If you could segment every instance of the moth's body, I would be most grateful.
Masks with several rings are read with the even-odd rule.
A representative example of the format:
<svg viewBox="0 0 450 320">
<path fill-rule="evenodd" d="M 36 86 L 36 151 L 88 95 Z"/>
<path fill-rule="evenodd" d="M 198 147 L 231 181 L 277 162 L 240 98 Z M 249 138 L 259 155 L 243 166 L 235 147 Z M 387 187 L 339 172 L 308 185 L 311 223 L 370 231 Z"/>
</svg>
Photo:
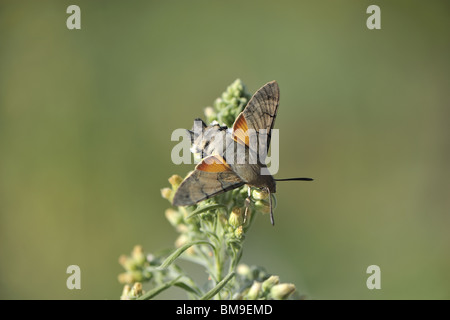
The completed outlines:
<svg viewBox="0 0 450 320">
<path fill-rule="evenodd" d="M 213 124 L 208 126 L 199 119 L 195 120 L 193 129 L 190 131 L 192 135 L 192 151 L 202 159 L 214 155 L 221 156 L 226 163 L 237 176 L 246 184 L 253 187 L 262 188 L 268 187 L 271 193 L 276 193 L 276 182 L 271 174 L 261 175 L 262 168 L 267 168 L 260 157 L 257 152 L 245 144 L 241 143 L 235 139 L 232 132 L 225 126 L 221 126 L 218 124 Z"/>
<path fill-rule="evenodd" d="M 196 167 L 194 171 L 187 176 L 177 189 L 173 199 L 173 204 L 177 206 L 193 205 L 201 201 L 230 190 L 240 187 L 245 184 L 254 187 L 264 189 L 270 193 L 276 193 L 276 183 L 274 178 L 270 175 L 264 162 L 270 145 L 271 132 L 277 112 L 279 100 L 279 90 L 277 82 L 273 81 L 266 84 L 255 93 L 246 106 L 236 119 L 231 129 L 214 123 L 208 126 L 202 120 L 195 120 L 193 129 L 189 132 L 191 136 L 192 152 L 200 155 L 201 161 Z M 273 225 L 273 216 L 271 207 L 271 220 Z M 309 178 L 297 178 L 304 181 Z M 271 195 L 269 199 L 271 204 Z"/>
<path fill-rule="evenodd" d="M 272 193 L 276 193 L 276 184 L 274 178 L 270 175 L 260 175 L 260 171 L 263 166 L 251 164 L 246 166 L 244 165 L 232 165 L 233 171 L 247 184 L 254 187 L 261 188 L 268 188 Z"/>
</svg>

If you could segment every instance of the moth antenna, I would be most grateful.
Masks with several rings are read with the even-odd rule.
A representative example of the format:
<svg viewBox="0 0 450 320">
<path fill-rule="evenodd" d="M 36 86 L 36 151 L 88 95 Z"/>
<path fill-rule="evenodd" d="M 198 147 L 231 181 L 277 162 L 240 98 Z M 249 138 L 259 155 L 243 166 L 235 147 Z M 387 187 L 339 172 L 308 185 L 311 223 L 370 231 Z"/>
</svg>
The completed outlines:
<svg viewBox="0 0 450 320">
<path fill-rule="evenodd" d="M 312 181 L 315 179 L 309 178 L 288 178 L 284 179 L 273 179 L 276 181 Z"/>
<path fill-rule="evenodd" d="M 269 188 L 266 188 L 267 191 L 269 195 L 269 199 L 270 211 L 270 217 L 272 226 L 274 226 L 274 220 L 272 204 L 272 196 Z"/>
</svg>

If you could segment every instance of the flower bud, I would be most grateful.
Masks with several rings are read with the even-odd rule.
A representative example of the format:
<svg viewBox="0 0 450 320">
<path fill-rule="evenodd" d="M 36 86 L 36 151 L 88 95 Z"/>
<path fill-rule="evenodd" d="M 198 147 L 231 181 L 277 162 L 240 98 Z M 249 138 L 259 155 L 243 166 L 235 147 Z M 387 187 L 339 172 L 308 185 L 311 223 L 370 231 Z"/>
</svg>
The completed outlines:
<svg viewBox="0 0 450 320">
<path fill-rule="evenodd" d="M 239 94 L 243 89 L 243 84 L 241 80 L 240 79 L 236 79 L 231 85 L 231 86 L 234 91 L 238 91 Z"/>
<path fill-rule="evenodd" d="M 234 189 L 236 190 L 240 190 L 238 191 L 240 192 L 242 196 L 247 197 L 248 193 L 248 189 L 251 187 L 246 186 L 246 187 L 238 189 Z"/>
<path fill-rule="evenodd" d="M 179 175 L 172 175 L 168 180 L 170 184 L 171 184 L 173 189 L 176 190 L 183 180 Z"/>
<path fill-rule="evenodd" d="M 213 108 L 209 106 L 205 108 L 204 113 L 207 118 L 210 119 L 215 117 L 215 112 Z"/>
<path fill-rule="evenodd" d="M 176 227 L 182 222 L 183 218 L 181 213 L 173 209 L 170 208 L 166 210 L 165 213 L 166 218 L 172 226 Z"/>
<path fill-rule="evenodd" d="M 237 228 L 236 229 L 234 233 L 235 233 L 236 238 L 241 239 L 243 237 L 244 233 L 242 225 Z"/>
<path fill-rule="evenodd" d="M 284 284 L 278 284 L 272 287 L 270 291 L 272 297 L 277 300 L 284 300 L 288 298 L 296 290 L 295 285 L 287 283 L 282 283 Z"/>
<path fill-rule="evenodd" d="M 129 294 L 131 290 L 131 287 L 129 285 L 125 285 L 123 289 L 122 294 L 120 298 L 120 300 L 130 300 Z"/>
<path fill-rule="evenodd" d="M 268 199 L 269 195 L 269 194 L 266 190 L 262 189 L 255 189 L 252 191 L 252 195 L 253 199 L 258 200 L 264 200 Z"/>
<path fill-rule="evenodd" d="M 185 234 L 182 234 L 176 239 L 175 243 L 175 247 L 179 248 L 183 246 L 184 244 L 188 243 L 189 239 L 188 238 Z"/>
<path fill-rule="evenodd" d="M 163 188 L 162 190 L 161 188 L 161 193 L 162 197 L 170 201 L 172 196 L 172 189 L 168 188 Z"/>
<path fill-rule="evenodd" d="M 250 300 L 256 300 L 260 294 L 261 292 L 261 283 L 256 281 L 254 281 L 247 294 L 247 298 Z"/>
<path fill-rule="evenodd" d="M 142 281 L 144 277 L 141 271 L 130 271 L 128 272 L 122 273 L 118 275 L 118 281 L 123 284 L 130 284 L 138 281 Z"/>
<path fill-rule="evenodd" d="M 270 204 L 265 201 L 261 200 L 259 200 L 255 202 L 255 206 L 256 210 L 260 212 L 265 214 L 270 213 Z"/>
<path fill-rule="evenodd" d="M 136 245 L 133 249 L 132 253 L 132 257 L 137 265 L 143 265 L 146 260 L 143 250 L 142 246 L 138 245 Z"/>
<path fill-rule="evenodd" d="M 128 284 L 133 282 L 133 278 L 131 273 L 125 272 L 126 273 L 121 273 L 118 275 L 118 279 L 119 283 L 124 284 Z"/>
<path fill-rule="evenodd" d="M 239 275 L 241 275 L 245 276 L 249 275 L 251 271 L 248 265 L 244 264 L 240 264 L 238 265 L 236 270 Z"/>
<path fill-rule="evenodd" d="M 136 282 L 131 290 L 130 294 L 136 298 L 142 295 L 143 294 L 142 285 L 140 282 Z"/>
<path fill-rule="evenodd" d="M 119 263 L 122 267 L 126 268 L 126 266 L 128 258 L 125 254 L 122 254 L 119 258 Z"/>
<path fill-rule="evenodd" d="M 131 273 L 133 281 L 132 282 L 144 281 L 143 280 L 144 278 L 142 272 L 137 270 L 138 271 L 134 271 Z"/>
<path fill-rule="evenodd" d="M 271 288 L 275 285 L 279 284 L 279 277 L 273 275 L 271 276 L 263 282 L 262 287 L 263 291 L 266 292 L 270 291 Z"/>
<path fill-rule="evenodd" d="M 229 224 L 235 228 L 239 227 L 244 221 L 244 217 L 242 208 L 238 207 L 234 207 L 231 212 L 228 220 Z"/>
<path fill-rule="evenodd" d="M 227 91 L 223 93 L 222 98 L 223 96 L 223 101 L 224 99 L 227 103 L 233 96 L 233 93 L 231 91 L 229 87 Z"/>
<path fill-rule="evenodd" d="M 189 228 L 184 224 L 180 224 L 176 226 L 176 228 L 177 232 L 182 233 L 188 232 Z"/>
<path fill-rule="evenodd" d="M 135 260 L 125 255 L 121 255 L 119 258 L 119 264 L 121 264 L 124 269 L 128 271 L 132 271 L 137 269 L 137 264 Z"/>
<path fill-rule="evenodd" d="M 214 102 L 214 107 L 217 108 L 215 109 L 219 111 L 224 107 L 225 103 L 224 105 L 222 98 L 217 98 Z"/>
</svg>

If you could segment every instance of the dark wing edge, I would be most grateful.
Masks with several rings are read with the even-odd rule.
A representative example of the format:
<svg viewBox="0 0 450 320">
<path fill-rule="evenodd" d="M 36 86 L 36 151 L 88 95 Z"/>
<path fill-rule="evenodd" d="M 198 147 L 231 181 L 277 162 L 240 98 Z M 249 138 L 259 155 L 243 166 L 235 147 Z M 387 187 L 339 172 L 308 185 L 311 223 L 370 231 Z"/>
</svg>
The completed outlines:
<svg viewBox="0 0 450 320">
<path fill-rule="evenodd" d="M 265 129 L 267 134 L 267 153 L 270 145 L 271 135 L 271 131 L 274 125 L 278 110 L 280 93 L 278 83 L 275 81 L 271 81 L 260 88 L 252 97 L 243 111 L 244 116 L 246 120 L 249 129 L 253 129 L 259 133 L 260 129 Z"/>
<path fill-rule="evenodd" d="M 174 196 L 172 203 L 175 206 L 184 206 L 193 205 L 203 200 L 208 199 L 214 196 L 239 187 L 245 184 L 233 171 L 217 172 L 208 172 L 199 170 L 195 170 L 187 176 L 185 180 L 181 183 Z"/>
</svg>

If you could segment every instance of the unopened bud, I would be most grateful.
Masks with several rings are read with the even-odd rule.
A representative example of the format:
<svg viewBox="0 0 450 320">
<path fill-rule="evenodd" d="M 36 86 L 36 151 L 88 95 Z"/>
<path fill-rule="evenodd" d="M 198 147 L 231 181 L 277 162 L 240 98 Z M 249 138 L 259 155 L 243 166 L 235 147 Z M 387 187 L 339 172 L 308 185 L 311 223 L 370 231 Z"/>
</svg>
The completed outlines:
<svg viewBox="0 0 450 320">
<path fill-rule="evenodd" d="M 223 109 L 226 105 L 223 101 L 223 99 L 221 98 L 217 98 L 214 103 L 214 107 L 215 106 L 217 110 L 219 110 Z"/>
<path fill-rule="evenodd" d="M 239 79 L 237 79 L 229 86 L 233 89 L 231 90 L 239 91 L 239 92 L 243 90 L 243 84 L 241 80 Z"/>
<path fill-rule="evenodd" d="M 161 193 L 162 197 L 170 201 L 172 196 L 172 189 L 168 188 L 163 188 L 162 190 L 161 188 Z"/>
<path fill-rule="evenodd" d="M 141 272 L 137 271 L 132 271 L 134 272 L 128 272 L 122 273 L 118 275 L 118 279 L 119 283 L 126 284 L 130 284 L 138 281 L 142 281 L 143 280 L 143 276 Z"/>
<path fill-rule="evenodd" d="M 268 199 L 269 195 L 269 194 L 266 190 L 262 189 L 255 189 L 252 191 L 252 195 L 253 199 L 258 200 L 264 200 Z"/>
<path fill-rule="evenodd" d="M 241 226 L 244 221 L 244 217 L 242 208 L 238 207 L 234 207 L 231 212 L 228 220 L 229 224 L 235 228 Z"/>
<path fill-rule="evenodd" d="M 182 233 L 184 233 L 188 231 L 190 229 L 184 224 L 180 224 L 176 226 L 176 228 L 177 232 Z"/>
<path fill-rule="evenodd" d="M 136 264 L 141 265 L 145 262 L 146 259 L 144 254 L 142 246 L 138 245 L 136 245 L 133 249 L 132 254 L 132 258 L 135 260 Z"/>
<path fill-rule="evenodd" d="M 123 267 L 125 268 L 128 258 L 127 256 L 123 254 L 123 256 L 122 254 L 119 258 L 119 264 Z"/>
<path fill-rule="evenodd" d="M 205 116 L 209 119 L 214 117 L 215 116 L 215 112 L 213 108 L 209 106 L 205 108 L 204 112 Z"/>
<path fill-rule="evenodd" d="M 243 237 L 244 233 L 242 225 L 240 226 L 237 228 L 236 228 L 235 232 L 235 236 L 239 239 Z"/>
<path fill-rule="evenodd" d="M 178 248 L 182 247 L 184 244 L 188 243 L 189 240 L 187 236 L 183 234 L 182 234 L 176 239 L 175 244 L 175 246 Z"/>
<path fill-rule="evenodd" d="M 124 269 L 128 271 L 132 271 L 137 269 L 137 264 L 135 260 L 125 255 L 121 255 L 119 258 L 119 264 L 121 264 Z"/>
<path fill-rule="evenodd" d="M 142 295 L 143 294 L 142 285 L 140 282 L 136 282 L 133 286 L 133 287 L 130 292 L 132 296 L 138 297 Z"/>
<path fill-rule="evenodd" d="M 282 283 L 284 284 L 278 284 L 272 287 L 270 291 L 272 297 L 277 300 L 284 300 L 288 298 L 296 290 L 295 285 L 287 283 Z"/>
<path fill-rule="evenodd" d="M 176 190 L 183 180 L 179 175 L 172 175 L 168 180 L 170 184 L 171 184 L 173 189 Z"/>
<path fill-rule="evenodd" d="M 190 247 L 186 249 L 185 253 L 188 255 L 194 256 L 193 255 L 195 254 L 195 250 L 194 246 L 190 246 Z"/>
<path fill-rule="evenodd" d="M 239 191 L 243 196 L 247 197 L 248 193 L 248 188 L 251 188 L 249 187 L 245 188 L 244 186 L 244 188 L 236 189 L 234 190 L 239 190 Z"/>
<path fill-rule="evenodd" d="M 124 284 L 132 283 L 132 275 L 128 273 L 121 273 L 118 275 L 118 279 L 119 283 Z"/>
<path fill-rule="evenodd" d="M 244 276 L 249 275 L 251 271 L 248 265 L 244 264 L 240 264 L 238 265 L 236 270 L 239 275 L 243 275 Z"/>
<path fill-rule="evenodd" d="M 265 214 L 270 213 L 270 204 L 265 201 L 261 200 L 259 200 L 255 202 L 255 206 L 256 210 L 260 212 Z"/>
<path fill-rule="evenodd" d="M 247 294 L 248 299 L 251 300 L 256 300 L 260 294 L 261 290 L 261 283 L 256 281 L 254 281 Z"/>
<path fill-rule="evenodd" d="M 182 222 L 183 218 L 181 213 L 173 209 L 170 208 L 166 210 L 165 213 L 166 218 L 172 226 L 176 227 L 177 226 Z"/>
<path fill-rule="evenodd" d="M 233 96 L 232 88 L 229 87 L 227 91 L 223 93 L 222 97 L 226 102 L 230 102 L 229 101 Z"/>
<path fill-rule="evenodd" d="M 279 284 L 279 277 L 273 275 L 271 276 L 263 282 L 262 287 L 263 291 L 266 292 L 270 291 L 271 288 L 275 285 Z"/>
<path fill-rule="evenodd" d="M 120 300 L 130 300 L 129 294 L 131 290 L 131 287 L 129 285 L 125 285 L 123 289 L 122 294 L 120 298 Z"/>
</svg>

